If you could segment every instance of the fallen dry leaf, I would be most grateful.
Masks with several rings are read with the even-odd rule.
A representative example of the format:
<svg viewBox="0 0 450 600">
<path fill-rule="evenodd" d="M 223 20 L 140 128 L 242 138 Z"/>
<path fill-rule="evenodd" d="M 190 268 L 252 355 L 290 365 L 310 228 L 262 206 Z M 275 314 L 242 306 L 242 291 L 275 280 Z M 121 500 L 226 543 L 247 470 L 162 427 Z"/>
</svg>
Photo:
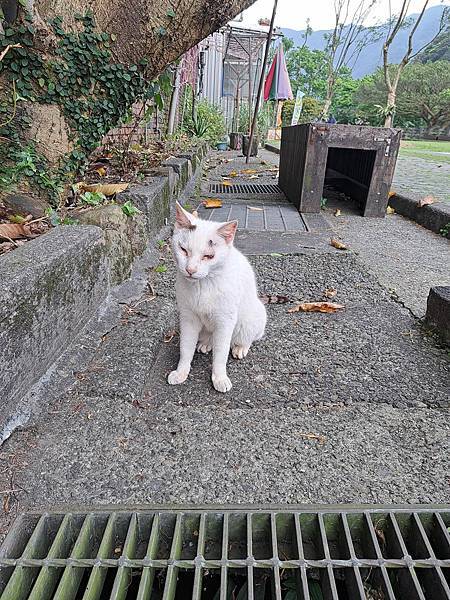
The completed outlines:
<svg viewBox="0 0 450 600">
<path fill-rule="evenodd" d="M 424 206 L 432 204 L 436 202 L 437 201 L 436 198 L 431 195 L 427 195 L 418 202 L 418 207 L 421 208 Z"/>
<path fill-rule="evenodd" d="M 123 192 L 125 190 L 129 187 L 129 183 L 107 184 L 93 184 L 89 185 L 81 183 L 79 187 L 81 191 L 88 192 L 95 192 L 102 193 L 106 196 L 111 196 L 117 193 Z"/>
<path fill-rule="evenodd" d="M 333 288 L 327 288 L 324 292 L 324 296 L 328 298 L 332 298 L 336 296 L 337 292 L 337 289 Z"/>
<path fill-rule="evenodd" d="M 257 170 L 253 169 L 246 169 L 242 171 L 242 173 L 247 174 L 252 174 L 257 173 Z"/>
<path fill-rule="evenodd" d="M 257 207 L 249 206 L 247 207 L 249 210 L 258 211 L 262 211 L 265 210 L 261 207 Z"/>
<path fill-rule="evenodd" d="M 287 296 L 279 295 L 263 295 L 259 297 L 261 298 L 260 299 L 263 304 L 283 304 L 288 303 L 291 301 Z"/>
<path fill-rule="evenodd" d="M 331 245 L 337 249 L 342 250 L 347 250 L 347 246 L 338 240 L 334 238 L 332 238 L 330 242 Z"/>
<path fill-rule="evenodd" d="M 320 434 L 310 433 L 306 433 L 300 432 L 299 435 L 304 438 L 313 440 L 317 440 L 319 444 L 323 445 L 326 441 L 326 436 Z"/>
<path fill-rule="evenodd" d="M 205 200 L 201 203 L 205 206 L 204 207 L 209 209 L 214 208 L 218 208 L 222 207 L 222 201 L 219 199 L 217 199 L 210 198 Z"/>
<path fill-rule="evenodd" d="M 341 215 L 341 211 L 340 209 L 336 209 L 335 214 L 334 212 L 334 216 L 338 217 L 339 216 Z"/>
<path fill-rule="evenodd" d="M 177 331 L 175 330 L 171 330 L 167 332 L 164 337 L 163 340 L 164 343 L 168 343 L 172 341 L 173 338 L 177 335 Z"/>
<path fill-rule="evenodd" d="M 231 177 L 235 177 L 237 176 L 237 172 L 235 171 L 233 171 L 229 173 L 230 178 Z"/>
<path fill-rule="evenodd" d="M 255 179 L 259 178 L 258 175 L 251 175 L 250 174 L 249 179 Z"/>
<path fill-rule="evenodd" d="M 11 242 L 7 241 L 5 242 L 0 242 L 0 254 L 3 254 L 19 246 L 18 245 L 18 244 L 14 242 Z"/>
<path fill-rule="evenodd" d="M 102 177 L 105 176 L 107 172 L 106 168 L 102 166 L 94 170 Z"/>
<path fill-rule="evenodd" d="M 388 198 L 390 198 L 396 195 L 396 192 L 394 191 L 389 191 L 388 196 Z"/>
<path fill-rule="evenodd" d="M 10 240 L 14 240 L 20 238 L 29 237 L 31 233 L 29 227 L 23 224 L 11 223 L 6 223 L 4 224 L 0 224 L 0 238 Z"/>
<path fill-rule="evenodd" d="M 393 207 L 389 206 L 388 206 L 386 210 L 386 214 L 395 214 L 395 211 Z"/>
<path fill-rule="evenodd" d="M 232 185 L 231 182 L 227 181 L 223 181 L 222 185 L 225 186 L 230 186 Z"/>
<path fill-rule="evenodd" d="M 345 308 L 345 306 L 336 303 L 328 302 L 305 302 L 297 305 L 292 308 L 288 309 L 288 313 L 303 312 L 312 312 L 333 313 Z"/>
</svg>

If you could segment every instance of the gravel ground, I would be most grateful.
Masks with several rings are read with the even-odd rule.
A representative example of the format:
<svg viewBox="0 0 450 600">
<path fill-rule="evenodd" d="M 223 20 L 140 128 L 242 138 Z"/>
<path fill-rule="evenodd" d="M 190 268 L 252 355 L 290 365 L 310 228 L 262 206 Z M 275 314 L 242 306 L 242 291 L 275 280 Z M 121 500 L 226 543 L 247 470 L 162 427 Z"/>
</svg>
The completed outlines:
<svg viewBox="0 0 450 600">
<path fill-rule="evenodd" d="M 106 330 L 93 323 L 77 347 L 83 347 L 82 359 L 73 348 L 55 367 L 48 392 L 46 410 L 34 416 L 27 425 L 15 431 L 0 449 L 0 490 L 9 490 L 0 528 L 4 534 L 16 512 L 32 507 L 159 502 L 224 502 L 405 503 L 448 502 L 449 446 L 449 366 L 447 353 L 405 306 L 420 300 L 426 282 L 419 272 L 410 282 L 410 295 L 403 281 L 407 264 L 412 265 L 414 252 L 395 236 L 403 230 L 398 218 L 384 220 L 377 230 L 386 247 L 404 249 L 404 263 L 386 270 L 381 259 L 382 240 L 378 252 L 364 252 L 364 231 L 368 250 L 377 231 L 375 221 L 350 216 L 339 221 L 341 235 L 358 254 L 311 248 L 284 256 L 252 256 L 261 292 L 288 296 L 290 300 L 322 300 L 324 289 L 336 288 L 335 300 L 346 307 L 336 314 L 288 314 L 286 305 L 270 305 L 267 335 L 242 362 L 230 361 L 230 376 L 235 386 L 227 396 L 216 393 L 210 385 L 210 357 L 196 357 L 190 379 L 182 386 L 168 387 L 164 375 L 176 365 L 177 349 L 173 266 L 162 274 L 155 274 L 140 300 L 123 304 L 121 317 L 110 321 Z M 430 244 L 441 240 L 419 228 L 416 243 L 423 251 L 416 261 L 417 272 L 422 264 L 432 269 Z M 386 288 L 395 286 L 403 292 L 402 302 L 396 301 Z M 159 261 L 170 265 L 170 254 L 164 250 Z M 115 300 L 127 302 L 119 293 Z"/>
</svg>

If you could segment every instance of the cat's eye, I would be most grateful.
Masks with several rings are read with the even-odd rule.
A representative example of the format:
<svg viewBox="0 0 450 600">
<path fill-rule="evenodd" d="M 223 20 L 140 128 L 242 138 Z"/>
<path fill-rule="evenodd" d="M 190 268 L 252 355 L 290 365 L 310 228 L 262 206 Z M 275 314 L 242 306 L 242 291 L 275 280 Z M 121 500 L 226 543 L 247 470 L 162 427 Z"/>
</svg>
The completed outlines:
<svg viewBox="0 0 450 600">
<path fill-rule="evenodd" d="M 214 255 L 205 255 L 204 254 L 203 259 L 210 260 L 214 258 Z"/>
<path fill-rule="evenodd" d="M 186 256 L 188 255 L 188 251 L 183 247 L 181 245 L 179 246 L 181 250 Z"/>
</svg>

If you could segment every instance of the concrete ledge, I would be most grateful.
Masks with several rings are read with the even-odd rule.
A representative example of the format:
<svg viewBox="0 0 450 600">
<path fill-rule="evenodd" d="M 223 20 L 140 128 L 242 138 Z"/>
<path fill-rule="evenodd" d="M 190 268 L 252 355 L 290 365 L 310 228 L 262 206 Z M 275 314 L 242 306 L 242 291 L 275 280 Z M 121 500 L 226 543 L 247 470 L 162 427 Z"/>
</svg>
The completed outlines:
<svg viewBox="0 0 450 600">
<path fill-rule="evenodd" d="M 150 240 L 156 236 L 170 215 L 171 199 L 183 191 L 187 192 L 193 184 L 192 161 L 182 157 L 173 159 L 164 167 L 168 172 L 154 178 L 150 185 L 136 185 L 119 195 L 118 202 L 132 201 L 142 213 L 127 218 L 119 205 L 107 204 L 78 214 L 82 225 L 58 227 L 0 258 L 0 441 L 5 424 L 14 422 L 19 401 L 42 376 L 78 335 L 85 324 L 95 313 L 108 294 L 112 286 L 121 283 L 130 276 L 134 259 L 143 254 Z M 193 164 L 199 166 L 207 148 L 202 146 Z"/>
<path fill-rule="evenodd" d="M 418 201 L 396 194 L 389 199 L 389 204 L 396 212 L 413 220 L 428 229 L 445 237 L 450 238 L 450 204 L 440 202 L 433 204 L 420 207 Z"/>
<path fill-rule="evenodd" d="M 430 291 L 427 302 L 427 309 L 425 318 L 426 322 L 436 329 L 437 333 L 441 336 L 446 343 L 450 345 L 450 286 L 438 286 L 430 289 Z"/>
<path fill-rule="evenodd" d="M 165 219 L 169 216 L 170 202 L 173 194 L 178 190 L 178 185 L 171 189 L 169 177 L 162 176 L 155 178 L 151 185 L 136 185 L 120 195 L 120 201 L 131 200 L 136 207 L 142 212 L 145 218 L 146 230 L 149 237 L 155 235 L 160 228 L 164 225 Z"/>
<path fill-rule="evenodd" d="M 108 294 L 109 269 L 105 254 L 104 234 L 100 228 L 85 226 L 65 226 L 57 228 L 16 250 L 3 256 L 0 262 L 0 383 L 0 431 L 14 412 L 14 405 L 41 376 L 78 334 L 84 323 Z"/>
<path fill-rule="evenodd" d="M 180 183 L 182 187 L 186 184 L 188 180 L 192 175 L 192 165 L 190 161 L 186 158 L 173 157 L 168 159 L 164 162 L 164 166 L 169 166 L 173 168 L 180 178 Z"/>
<path fill-rule="evenodd" d="M 84 225 L 95 225 L 101 228 L 104 234 L 105 252 L 108 259 L 111 285 L 119 284 L 130 276 L 134 259 L 143 254 L 149 240 L 148 223 L 144 214 L 136 214 L 131 218 L 126 216 L 119 205 L 112 204 L 102 206 L 98 206 L 74 216 Z"/>
<path fill-rule="evenodd" d="M 278 155 L 280 154 L 280 147 L 278 146 L 273 145 L 268 142 L 264 144 L 264 147 L 265 149 Z"/>
</svg>

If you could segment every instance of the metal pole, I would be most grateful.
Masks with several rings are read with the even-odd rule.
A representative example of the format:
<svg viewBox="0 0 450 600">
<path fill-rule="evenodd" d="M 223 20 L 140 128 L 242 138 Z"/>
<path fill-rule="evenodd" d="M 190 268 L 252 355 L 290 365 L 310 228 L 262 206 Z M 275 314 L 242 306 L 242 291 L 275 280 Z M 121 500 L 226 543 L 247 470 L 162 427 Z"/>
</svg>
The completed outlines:
<svg viewBox="0 0 450 600">
<path fill-rule="evenodd" d="M 181 76 L 181 70 L 180 65 L 177 65 L 175 76 L 174 86 L 171 98 L 169 113 L 168 121 L 167 134 L 169 135 L 173 134 L 174 130 L 176 112 L 178 104 Z"/>
<path fill-rule="evenodd" d="M 249 36 L 248 64 L 248 101 L 249 113 L 248 120 L 249 132 L 251 131 L 252 123 L 252 107 L 253 109 L 252 96 L 253 93 L 252 88 L 252 62 L 253 58 L 251 46 L 251 39 Z"/>
<path fill-rule="evenodd" d="M 261 72 L 254 114 L 251 128 L 249 141 L 246 158 L 246 163 L 248 163 L 251 151 L 257 119 L 261 97 L 261 95 L 264 83 L 265 72 L 267 64 L 270 44 L 272 39 L 273 32 L 278 0 L 274 0 L 274 3 L 272 16 L 269 30 L 267 40 L 263 62 Z"/>
</svg>

